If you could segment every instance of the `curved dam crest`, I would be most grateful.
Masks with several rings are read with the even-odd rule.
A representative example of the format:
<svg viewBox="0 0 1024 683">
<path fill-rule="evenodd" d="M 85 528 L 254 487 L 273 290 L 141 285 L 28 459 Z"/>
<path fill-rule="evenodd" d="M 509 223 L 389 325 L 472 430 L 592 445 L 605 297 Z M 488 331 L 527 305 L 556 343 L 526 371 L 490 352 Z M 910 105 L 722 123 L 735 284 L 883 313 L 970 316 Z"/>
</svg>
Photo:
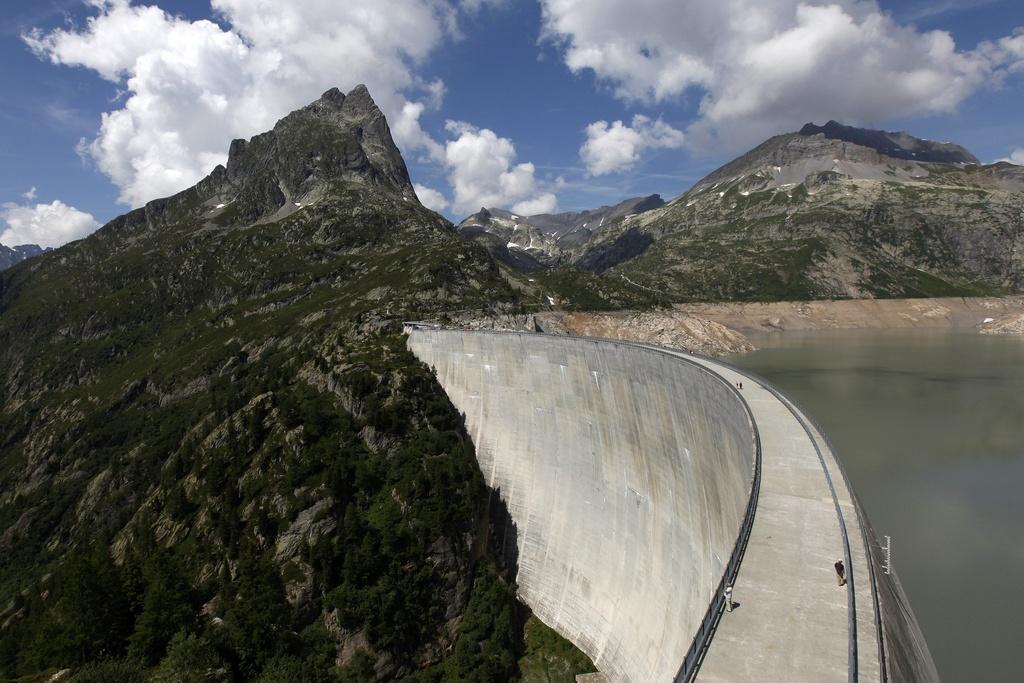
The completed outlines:
<svg viewBox="0 0 1024 683">
<path fill-rule="evenodd" d="M 808 414 L 764 380 L 721 361 L 679 351 L 618 341 L 524 333 L 460 331 L 409 323 L 409 348 L 435 371 L 438 380 L 464 418 L 486 481 L 503 499 L 515 527 L 519 597 L 544 621 L 585 651 L 612 681 L 892 681 L 938 681 L 933 661 L 898 580 L 884 564 L 878 543 L 828 439 Z M 722 583 L 734 585 L 737 609 L 725 615 Z M 848 581 L 837 583 L 833 562 L 843 559 Z"/>
<path fill-rule="evenodd" d="M 465 420 L 486 480 L 502 496 L 517 527 L 519 595 L 538 617 L 577 644 L 611 680 L 672 681 L 706 613 L 734 547 L 751 492 L 755 452 L 750 419 L 744 405 L 728 383 L 707 370 L 658 351 L 527 334 L 466 334 L 437 330 L 418 330 L 409 341 L 414 354 L 436 370 L 438 379 Z"/>
</svg>

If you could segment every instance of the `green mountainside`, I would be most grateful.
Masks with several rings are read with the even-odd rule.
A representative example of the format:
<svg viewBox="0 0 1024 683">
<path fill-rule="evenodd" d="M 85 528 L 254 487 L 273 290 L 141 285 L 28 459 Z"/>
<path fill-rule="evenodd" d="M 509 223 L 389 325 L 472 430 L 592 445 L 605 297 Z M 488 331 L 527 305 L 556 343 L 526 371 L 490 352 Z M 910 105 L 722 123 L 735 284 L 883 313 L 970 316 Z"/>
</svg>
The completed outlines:
<svg viewBox="0 0 1024 683">
<path fill-rule="evenodd" d="M 383 116 L 363 87 L 345 96 L 335 89 L 252 140 L 232 142 L 229 161 L 193 188 L 117 218 L 88 238 L 15 266 L 0 275 L 0 679 L 45 680 L 52 671 L 71 667 L 73 680 L 488 681 L 515 678 L 525 649 L 523 608 L 515 601 L 514 565 L 497 550 L 510 522 L 489 496 L 461 419 L 429 371 L 406 350 L 398 321 L 448 310 L 514 301 L 515 295 L 483 248 L 460 238 L 451 223 L 419 205 Z"/>
<path fill-rule="evenodd" d="M 531 267 L 515 278 L 533 281 L 539 302 L 549 297 L 573 308 L 639 307 L 685 301 L 765 301 L 840 298 L 996 295 L 1024 291 L 1024 168 L 1006 162 L 983 166 L 961 146 L 918 139 L 907 134 L 857 129 L 832 122 L 822 127 L 809 125 L 797 133 L 777 136 L 717 170 L 667 205 L 616 218 L 587 240 L 552 254 L 541 253 L 546 244 L 540 240 L 530 241 Z M 481 222 L 478 215 L 466 221 L 485 228 L 496 221 Z M 506 237 L 494 228 L 494 238 Z"/>
</svg>

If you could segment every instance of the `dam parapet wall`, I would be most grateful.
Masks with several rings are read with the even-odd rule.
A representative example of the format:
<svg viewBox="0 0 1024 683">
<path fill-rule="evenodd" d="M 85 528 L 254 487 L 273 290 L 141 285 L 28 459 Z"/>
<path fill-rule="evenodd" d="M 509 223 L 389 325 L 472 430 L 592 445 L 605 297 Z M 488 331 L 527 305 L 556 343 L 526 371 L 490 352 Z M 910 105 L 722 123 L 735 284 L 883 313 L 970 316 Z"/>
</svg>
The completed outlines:
<svg viewBox="0 0 1024 683">
<path fill-rule="evenodd" d="M 437 378 L 466 420 L 486 482 L 500 493 L 517 528 L 519 595 L 538 617 L 578 645 L 611 680 L 669 681 L 676 675 L 712 603 L 737 542 L 752 493 L 756 455 L 756 429 L 741 398 L 729 383 L 708 369 L 658 350 L 578 338 L 417 328 L 410 331 L 409 348 L 436 371 Z"/>
</svg>

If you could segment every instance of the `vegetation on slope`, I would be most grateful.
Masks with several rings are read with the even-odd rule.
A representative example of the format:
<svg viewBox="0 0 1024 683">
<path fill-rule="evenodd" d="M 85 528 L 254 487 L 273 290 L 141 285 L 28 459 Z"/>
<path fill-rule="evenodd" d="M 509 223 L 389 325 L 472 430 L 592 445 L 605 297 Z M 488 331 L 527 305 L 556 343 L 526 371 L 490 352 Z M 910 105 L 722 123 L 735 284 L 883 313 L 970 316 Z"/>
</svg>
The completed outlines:
<svg viewBox="0 0 1024 683">
<path fill-rule="evenodd" d="M 523 683 L 575 683 L 576 674 L 595 672 L 596 668 L 578 649 L 552 629 L 532 615 L 525 624 L 526 651 L 519 661 L 519 665 Z"/>
<path fill-rule="evenodd" d="M 633 284 L 621 276 L 603 278 L 589 271 L 573 266 L 561 266 L 547 270 L 530 274 L 537 284 L 533 303 L 541 307 L 550 307 L 553 300 L 558 307 L 570 310 L 597 311 L 601 310 L 642 309 L 668 305 L 668 299 L 652 289 Z"/>
<path fill-rule="evenodd" d="M 277 222 L 243 226 L 200 202 L 172 201 L 159 218 L 134 212 L 87 239 L 0 275 L 0 678 L 35 677 L 72 667 L 75 680 L 342 680 L 489 681 L 515 678 L 523 635 L 511 568 L 483 541 L 492 522 L 483 481 L 460 418 L 427 368 L 406 351 L 398 320 L 514 299 L 514 295 L 482 248 L 460 240 L 449 223 L 395 192 L 335 182 L 319 202 Z"/>
<path fill-rule="evenodd" d="M 890 182 L 859 184 L 830 181 L 809 191 L 806 183 L 782 190 L 739 192 L 740 184 L 707 188 L 673 203 L 642 228 L 656 237 L 641 255 L 618 263 L 599 276 L 604 281 L 620 279 L 654 291 L 670 302 L 709 301 L 767 301 L 875 297 L 992 296 L 1021 289 L 1022 269 L 1012 251 L 999 247 L 1019 241 L 1021 196 L 998 191 Z"/>
</svg>

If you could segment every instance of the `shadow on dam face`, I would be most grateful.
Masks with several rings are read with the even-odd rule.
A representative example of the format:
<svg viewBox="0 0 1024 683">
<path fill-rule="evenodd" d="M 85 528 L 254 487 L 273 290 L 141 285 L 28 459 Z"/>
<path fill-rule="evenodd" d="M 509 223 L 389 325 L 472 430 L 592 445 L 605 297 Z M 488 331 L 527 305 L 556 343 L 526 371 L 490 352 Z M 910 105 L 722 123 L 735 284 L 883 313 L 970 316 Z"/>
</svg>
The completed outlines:
<svg viewBox="0 0 1024 683">
<path fill-rule="evenodd" d="M 410 337 L 409 348 L 432 368 L 457 409 L 463 413 L 487 484 L 499 492 L 515 525 L 519 595 L 536 615 L 578 645 L 611 680 L 664 681 L 673 680 L 716 593 L 736 543 L 752 491 L 755 459 L 754 429 L 746 408 L 729 383 L 708 370 L 657 351 L 575 338 L 417 330 Z"/>
</svg>

